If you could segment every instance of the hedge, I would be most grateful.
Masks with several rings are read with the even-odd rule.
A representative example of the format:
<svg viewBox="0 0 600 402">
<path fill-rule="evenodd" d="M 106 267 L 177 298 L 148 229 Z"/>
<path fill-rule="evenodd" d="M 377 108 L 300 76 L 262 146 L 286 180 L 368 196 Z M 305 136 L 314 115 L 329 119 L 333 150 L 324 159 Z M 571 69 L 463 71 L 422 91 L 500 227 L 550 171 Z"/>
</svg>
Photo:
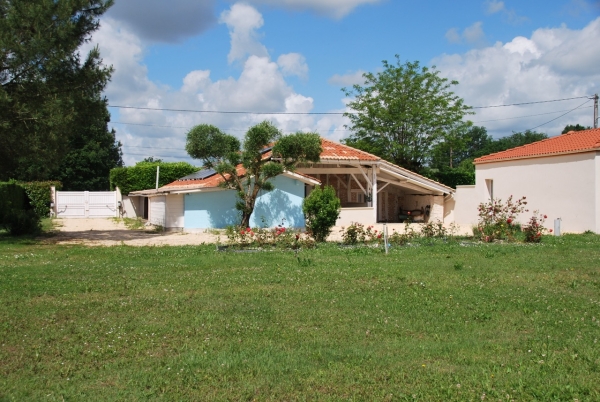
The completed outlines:
<svg viewBox="0 0 600 402">
<path fill-rule="evenodd" d="M 54 186 L 57 191 L 62 189 L 62 183 L 59 181 L 38 181 L 34 182 L 18 182 L 24 188 L 25 192 L 29 198 L 29 201 L 36 214 L 40 217 L 48 217 L 50 209 L 49 205 L 52 200 L 51 197 L 51 187 Z"/>
<path fill-rule="evenodd" d="M 0 182 L 0 212 L 4 212 L 13 209 L 22 210 L 26 209 L 29 205 L 25 191 L 23 187 L 15 182 Z"/>
<path fill-rule="evenodd" d="M 137 191 L 156 188 L 156 174 L 157 166 L 160 166 L 159 186 L 165 185 L 190 174 L 197 172 L 201 169 L 185 162 L 141 162 L 131 167 L 115 168 L 110 170 L 110 186 L 112 191 L 118 186 L 123 195 L 126 195 L 133 191 Z"/>
</svg>

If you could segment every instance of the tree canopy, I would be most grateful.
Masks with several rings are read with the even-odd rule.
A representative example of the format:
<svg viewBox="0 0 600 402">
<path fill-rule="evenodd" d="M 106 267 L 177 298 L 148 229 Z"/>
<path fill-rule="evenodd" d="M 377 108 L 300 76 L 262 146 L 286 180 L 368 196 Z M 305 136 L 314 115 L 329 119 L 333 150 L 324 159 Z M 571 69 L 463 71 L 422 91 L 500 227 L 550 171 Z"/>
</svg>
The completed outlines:
<svg viewBox="0 0 600 402">
<path fill-rule="evenodd" d="M 94 47 L 83 60 L 78 50 L 99 26 L 98 18 L 112 5 L 112 0 L 0 0 L 0 132 L 3 142 L 0 152 L 0 179 L 42 180 L 57 177 L 62 167 L 77 163 L 73 170 L 73 177 L 66 180 L 63 172 L 61 178 L 77 187 L 93 183 L 99 175 L 104 177 L 104 183 L 91 185 L 106 188 L 109 169 L 120 164 L 120 144 L 115 141 L 114 134 L 106 128 L 109 117 L 106 100 L 101 93 L 111 76 L 112 68 L 103 66 L 98 49 Z"/>
<path fill-rule="evenodd" d="M 425 175 L 444 184 L 450 186 L 475 184 L 475 167 L 473 163 L 473 159 L 486 155 L 502 151 L 548 138 L 546 134 L 528 130 L 524 132 L 517 132 L 505 137 L 494 139 L 489 135 L 485 127 L 466 124 L 459 130 L 455 130 L 451 137 L 436 144 L 433 148 L 432 157 L 423 173 Z"/>
<path fill-rule="evenodd" d="M 269 191 L 273 190 L 273 183 L 269 180 L 287 171 L 293 171 L 298 163 L 308 161 L 315 162 L 319 161 L 322 150 L 320 136 L 315 133 L 304 133 L 300 132 L 284 136 L 272 123 L 265 121 L 250 128 L 245 134 L 243 143 L 233 136 L 224 133 L 215 126 L 204 124 L 193 127 L 187 134 L 186 150 L 192 158 L 203 160 L 204 167 L 214 169 L 223 179 L 222 187 L 236 190 L 238 199 L 235 208 L 241 212 L 241 226 L 248 226 L 260 190 Z M 272 153 L 272 158 L 263 157 L 270 149 Z M 238 171 L 239 164 L 243 167 L 245 172 Z"/>
<path fill-rule="evenodd" d="M 433 146 L 460 124 L 465 116 L 470 113 L 470 107 L 466 106 L 461 98 L 450 91 L 458 82 L 441 77 L 435 67 L 421 67 L 418 61 L 402 63 L 397 55 L 395 65 L 383 60 L 383 71 L 376 73 L 367 73 L 363 75 L 365 82 L 363 86 L 355 85 L 350 89 L 343 88 L 345 95 L 353 99 L 347 106 L 354 111 L 345 113 L 352 123 L 348 126 L 354 133 L 344 142 L 349 145 L 375 154 L 387 160 L 419 173 L 430 158 Z"/>
<path fill-rule="evenodd" d="M 573 125 L 569 124 L 568 126 L 567 124 L 561 133 L 561 134 L 565 134 L 571 131 L 581 131 L 591 129 L 591 127 L 590 126 L 586 127 L 579 124 Z"/>
</svg>

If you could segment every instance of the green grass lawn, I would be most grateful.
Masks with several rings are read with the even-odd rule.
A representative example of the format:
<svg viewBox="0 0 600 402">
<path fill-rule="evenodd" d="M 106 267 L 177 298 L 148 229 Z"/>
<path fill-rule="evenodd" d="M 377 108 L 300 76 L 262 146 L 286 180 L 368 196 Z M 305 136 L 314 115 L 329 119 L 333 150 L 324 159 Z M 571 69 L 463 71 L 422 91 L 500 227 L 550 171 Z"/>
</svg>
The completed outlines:
<svg viewBox="0 0 600 402">
<path fill-rule="evenodd" d="M 216 252 L 214 246 L 182 247 L 97 247 L 42 245 L 33 240 L 14 240 L 0 236 L 0 400 L 385 400 L 536 400 L 545 401 L 600 400 L 600 236 L 590 235 L 546 237 L 540 245 L 421 242 L 413 246 L 395 247 L 387 256 L 376 249 L 324 246 L 295 255 L 292 251 L 240 252 Z"/>
</svg>

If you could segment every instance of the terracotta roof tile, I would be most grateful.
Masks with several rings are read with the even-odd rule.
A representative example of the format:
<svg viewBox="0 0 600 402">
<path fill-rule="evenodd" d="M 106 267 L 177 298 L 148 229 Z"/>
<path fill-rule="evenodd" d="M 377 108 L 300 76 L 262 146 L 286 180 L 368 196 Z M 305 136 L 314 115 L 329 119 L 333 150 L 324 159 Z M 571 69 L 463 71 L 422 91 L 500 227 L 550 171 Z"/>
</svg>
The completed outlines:
<svg viewBox="0 0 600 402">
<path fill-rule="evenodd" d="M 348 160 L 371 161 L 379 161 L 381 158 L 372 154 L 353 148 L 349 146 L 338 143 L 322 138 L 322 145 L 323 151 L 321 154 L 320 158 L 324 160 Z"/>
<path fill-rule="evenodd" d="M 600 129 L 591 129 L 582 131 L 572 131 L 568 133 L 504 151 L 487 155 L 474 160 L 474 164 L 500 161 L 505 160 L 530 158 L 557 155 L 557 154 L 587 152 L 596 150 L 600 150 Z"/>
</svg>

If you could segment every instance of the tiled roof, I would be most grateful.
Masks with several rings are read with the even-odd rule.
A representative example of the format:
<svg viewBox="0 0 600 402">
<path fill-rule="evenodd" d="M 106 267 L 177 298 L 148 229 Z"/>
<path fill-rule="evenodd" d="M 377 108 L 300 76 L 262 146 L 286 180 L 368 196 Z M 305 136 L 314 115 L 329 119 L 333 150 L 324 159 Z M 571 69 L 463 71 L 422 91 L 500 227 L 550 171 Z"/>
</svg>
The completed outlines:
<svg viewBox="0 0 600 402">
<path fill-rule="evenodd" d="M 166 185 L 160 188 L 165 189 L 172 189 L 176 188 L 181 189 L 185 189 L 190 187 L 199 188 L 209 188 L 218 187 L 220 183 L 224 181 L 222 176 L 219 174 L 215 174 L 204 179 L 177 180 Z M 243 177 L 246 173 L 245 169 L 241 164 L 236 167 L 238 177 Z M 226 174 L 225 177 L 227 178 L 230 176 Z"/>
<path fill-rule="evenodd" d="M 369 153 L 335 142 L 322 138 L 322 145 L 323 151 L 319 157 L 323 160 L 346 160 L 369 161 L 379 161 L 381 158 Z"/>
<path fill-rule="evenodd" d="M 560 154 L 586 152 L 600 150 L 600 129 L 591 129 L 582 131 L 572 131 L 568 133 L 504 151 L 487 155 L 474 160 L 474 164 L 502 161 L 502 160 L 532 158 L 546 156 L 550 156 Z"/>
</svg>

